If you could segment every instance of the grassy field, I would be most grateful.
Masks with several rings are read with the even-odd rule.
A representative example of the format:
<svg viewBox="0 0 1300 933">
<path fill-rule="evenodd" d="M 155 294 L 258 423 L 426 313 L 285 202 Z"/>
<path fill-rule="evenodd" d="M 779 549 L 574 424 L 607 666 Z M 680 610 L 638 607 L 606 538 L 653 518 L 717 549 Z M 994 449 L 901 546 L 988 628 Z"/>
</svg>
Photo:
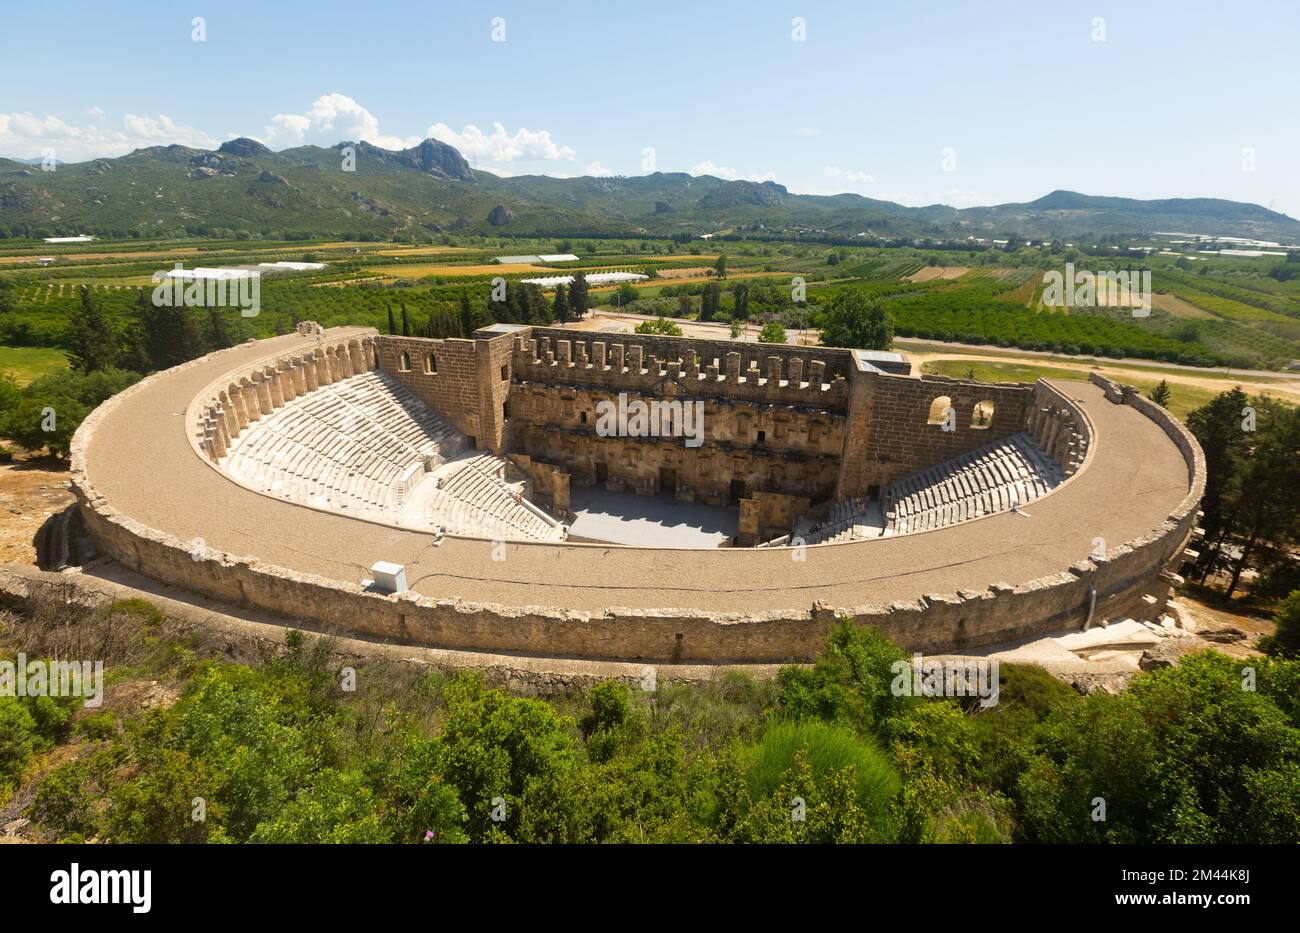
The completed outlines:
<svg viewBox="0 0 1300 933">
<path fill-rule="evenodd" d="M 1220 369 L 1175 369 L 1158 365 L 1127 362 L 1121 363 L 1108 359 L 1089 356 L 1073 356 L 1054 354 L 1038 357 L 1028 365 L 1041 368 L 1056 363 L 1066 363 L 1138 373 L 1149 373 L 1176 378 L 1179 371 L 1203 379 L 1223 380 L 1226 388 L 1236 384 L 1257 383 L 1266 386 L 1276 381 L 1273 377 L 1248 375 Z M 1025 358 L 1017 351 L 1009 348 L 989 347 L 960 347 L 937 342 L 908 339 L 905 346 L 895 348 L 905 353 L 942 353 L 946 355 L 981 356 L 995 355 L 1006 356 L 1009 360 Z M 970 365 L 962 362 L 963 367 Z"/>
<path fill-rule="evenodd" d="M 13 373 L 18 382 L 24 385 L 37 378 L 66 368 L 67 364 L 63 351 L 49 348 L 0 346 L 0 371 Z"/>
<path fill-rule="evenodd" d="M 1081 371 L 1022 363 L 994 363 L 978 361 L 943 360 L 925 363 L 922 368 L 924 373 L 967 379 L 973 370 L 975 380 L 982 382 L 1030 382 L 1040 378 L 1071 380 L 1086 380 L 1086 374 Z M 1170 400 L 1167 408 L 1179 419 L 1185 419 L 1190 412 L 1210 401 L 1218 393 L 1208 388 L 1170 382 Z M 1146 377 L 1135 377 L 1124 381 L 1135 386 L 1148 395 L 1161 380 Z M 1231 387 L 1225 382 L 1224 391 Z"/>
</svg>

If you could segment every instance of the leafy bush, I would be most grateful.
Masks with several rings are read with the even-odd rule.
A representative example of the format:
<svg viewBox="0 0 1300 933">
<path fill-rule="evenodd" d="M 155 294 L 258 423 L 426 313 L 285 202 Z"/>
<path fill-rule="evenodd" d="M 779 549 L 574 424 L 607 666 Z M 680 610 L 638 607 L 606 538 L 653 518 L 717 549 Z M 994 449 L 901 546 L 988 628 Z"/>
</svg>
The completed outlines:
<svg viewBox="0 0 1300 933">
<path fill-rule="evenodd" d="M 675 336 L 682 336 L 682 329 L 674 322 L 664 317 L 659 317 L 653 320 L 642 322 L 636 326 L 635 332 L 639 334 Z"/>
<path fill-rule="evenodd" d="M 1275 613 L 1276 632 L 1261 643 L 1267 653 L 1274 656 L 1292 659 L 1300 658 L 1300 590 L 1295 590 L 1282 602 Z"/>
</svg>

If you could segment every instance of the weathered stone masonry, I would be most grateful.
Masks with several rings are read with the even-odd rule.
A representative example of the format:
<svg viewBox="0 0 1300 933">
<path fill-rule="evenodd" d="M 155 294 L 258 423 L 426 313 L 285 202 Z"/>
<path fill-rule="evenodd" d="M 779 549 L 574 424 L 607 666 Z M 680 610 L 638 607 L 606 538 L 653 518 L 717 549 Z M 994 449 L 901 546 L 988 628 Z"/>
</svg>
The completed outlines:
<svg viewBox="0 0 1300 933">
<path fill-rule="evenodd" d="M 991 581 L 986 589 L 928 595 L 912 602 L 883 605 L 814 605 L 808 610 L 767 611 L 759 602 L 744 614 L 719 614 L 683 609 L 576 612 L 560 606 L 506 606 L 438 598 L 411 593 L 388 597 L 364 591 L 359 584 L 306 574 L 218 551 L 196 559 L 191 541 L 163 528 L 149 527 L 115 509 L 87 472 L 87 450 L 94 444 L 121 444 L 110 428 L 114 414 L 128 400 L 166 385 L 179 371 L 206 363 L 205 359 L 149 377 L 103 404 L 86 418 L 73 441 L 71 479 L 90 532 L 105 552 L 126 566 L 193 592 L 298 618 L 311 618 L 356 634 L 409 643 L 554 656 L 715 662 L 804 660 L 818 653 L 836 616 L 846 615 L 859 625 L 872 625 L 910 651 L 949 651 L 1085 625 L 1090 618 L 1156 618 L 1193 530 L 1205 477 L 1204 456 L 1190 434 L 1172 416 L 1131 389 L 1092 377 L 1114 404 L 1130 406 L 1152 421 L 1177 447 L 1187 468 L 1188 493 L 1157 528 L 1048 576 L 1014 586 Z M 269 367 L 265 362 L 225 374 L 190 404 L 197 421 L 216 433 L 191 438 L 200 449 L 224 430 L 275 408 L 275 383 L 283 401 L 286 384 L 309 386 L 313 372 L 339 378 L 358 365 L 351 343 L 325 340 L 322 354 L 306 353 L 310 366 Z M 1028 427 L 1072 469 L 1087 462 L 1090 439 L 1086 414 L 1063 391 L 1039 382 L 1026 401 Z M 538 544 L 529 546 L 555 552 L 556 560 L 590 560 L 595 567 L 600 549 Z M 861 549 L 866 560 L 872 541 L 824 547 Z M 644 549 L 647 571 L 652 573 L 653 549 Z"/>
<path fill-rule="evenodd" d="M 781 530 L 773 521 L 838 499 L 875 495 L 887 484 L 1009 434 L 1027 430 L 1064 466 L 1087 446 L 1076 421 L 1059 427 L 1061 409 L 1032 385 L 977 383 L 934 376 L 912 377 L 881 371 L 849 350 L 748 344 L 646 335 L 593 334 L 565 329 L 498 325 L 478 331 L 472 340 L 377 337 L 379 364 L 486 449 L 519 455 L 568 475 L 572 484 L 645 494 L 670 493 L 680 499 L 718 506 L 738 503 L 750 514 L 743 544 Z M 682 437 L 605 437 L 597 435 L 598 404 L 617 401 L 622 392 L 629 400 L 703 402 L 704 443 L 689 447 Z M 949 430 L 931 418 L 935 406 L 952 408 Z"/>
</svg>

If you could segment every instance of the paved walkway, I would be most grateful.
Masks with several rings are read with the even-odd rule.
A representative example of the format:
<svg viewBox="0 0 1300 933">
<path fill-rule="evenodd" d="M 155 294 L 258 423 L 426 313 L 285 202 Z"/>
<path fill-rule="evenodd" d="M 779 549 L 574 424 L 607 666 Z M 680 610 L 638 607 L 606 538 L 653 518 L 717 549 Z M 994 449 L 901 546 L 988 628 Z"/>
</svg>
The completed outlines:
<svg viewBox="0 0 1300 933">
<path fill-rule="evenodd" d="M 200 537 L 210 548 L 337 580 L 359 583 L 377 559 L 406 564 L 408 583 L 421 594 L 517 606 L 542 605 L 594 611 L 615 607 L 695 609 L 742 613 L 808 608 L 819 599 L 836 606 L 879 604 L 966 589 L 982 590 L 1000 580 L 1014 585 L 1062 571 L 1089 555 L 1098 536 L 1111 547 L 1158 528 L 1189 490 L 1188 471 L 1179 451 L 1159 427 L 1132 407 L 1114 405 L 1091 383 L 1056 383 L 1089 413 L 1097 433 L 1092 463 L 1072 481 L 1020 514 L 1005 513 L 934 532 L 809 548 L 804 562 L 793 561 L 789 551 L 760 549 L 674 550 L 566 544 L 509 543 L 505 560 L 493 560 L 492 542 L 448 538 L 435 548 L 429 535 L 316 511 L 257 494 L 235 483 L 203 462 L 186 439 L 183 412 L 190 399 L 215 378 L 269 352 L 297 353 L 313 345 L 313 339 L 290 336 L 226 351 L 198 365 L 163 375 L 141 390 L 112 404 L 87 447 L 85 467 L 92 485 L 121 513 L 187 541 Z"/>
</svg>

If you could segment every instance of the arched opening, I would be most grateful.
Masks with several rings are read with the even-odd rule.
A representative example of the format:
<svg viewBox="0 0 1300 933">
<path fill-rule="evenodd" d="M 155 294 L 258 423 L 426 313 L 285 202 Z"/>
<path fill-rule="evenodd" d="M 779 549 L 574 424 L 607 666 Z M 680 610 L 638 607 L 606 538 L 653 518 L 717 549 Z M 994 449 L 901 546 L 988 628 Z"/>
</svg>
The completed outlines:
<svg viewBox="0 0 1300 933">
<path fill-rule="evenodd" d="M 972 411 L 971 426 L 974 429 L 986 429 L 991 426 L 995 410 L 995 406 L 992 400 L 983 400 L 976 403 Z"/>
<path fill-rule="evenodd" d="M 399 355 L 399 371 L 406 372 L 410 372 L 410 357 L 408 351 L 401 351 Z"/>
<path fill-rule="evenodd" d="M 430 353 L 425 357 L 424 370 L 425 374 L 436 374 L 437 372 L 436 359 L 434 354 Z"/>
<path fill-rule="evenodd" d="M 939 425 L 944 423 L 948 416 L 947 414 L 952 406 L 952 401 L 950 397 L 946 396 L 940 396 L 934 399 L 930 407 L 927 423 L 931 425 Z"/>
</svg>

